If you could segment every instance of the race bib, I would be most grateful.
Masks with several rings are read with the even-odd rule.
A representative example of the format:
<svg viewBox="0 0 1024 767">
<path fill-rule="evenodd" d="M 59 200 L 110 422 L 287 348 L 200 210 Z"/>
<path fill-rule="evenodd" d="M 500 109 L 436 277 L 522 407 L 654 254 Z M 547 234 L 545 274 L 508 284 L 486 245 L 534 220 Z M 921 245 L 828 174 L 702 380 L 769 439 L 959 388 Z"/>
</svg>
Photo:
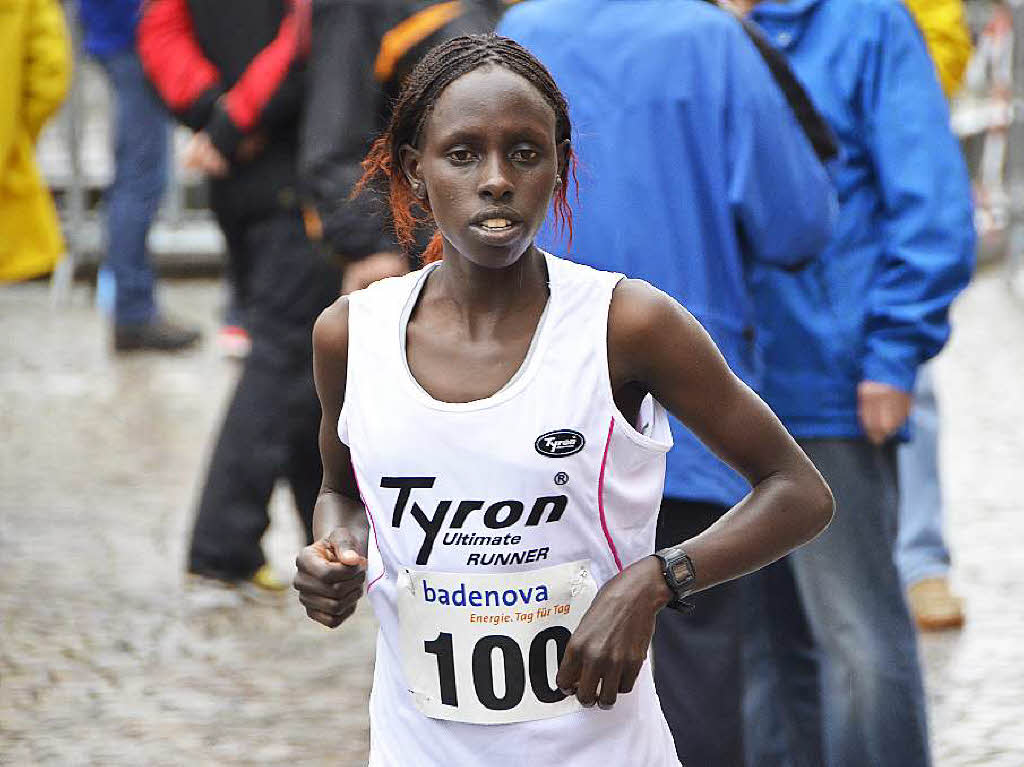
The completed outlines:
<svg viewBox="0 0 1024 767">
<path fill-rule="evenodd" d="M 513 573 L 449 573 L 403 569 L 398 576 L 398 602 L 403 666 L 416 707 L 428 717 L 479 724 L 497 724 L 536 720 L 570 713 L 581 708 L 576 698 L 563 695 L 555 684 L 555 675 L 571 635 L 598 591 L 587 559 L 537 570 Z"/>
</svg>

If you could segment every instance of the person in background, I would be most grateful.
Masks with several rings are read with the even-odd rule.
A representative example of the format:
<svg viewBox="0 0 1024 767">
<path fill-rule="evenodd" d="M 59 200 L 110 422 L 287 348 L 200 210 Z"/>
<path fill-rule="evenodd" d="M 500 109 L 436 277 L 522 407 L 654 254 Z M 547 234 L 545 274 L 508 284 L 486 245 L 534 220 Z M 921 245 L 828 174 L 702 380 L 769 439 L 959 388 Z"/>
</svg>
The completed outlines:
<svg viewBox="0 0 1024 767">
<path fill-rule="evenodd" d="M 576 262 L 645 279 L 685 305 L 709 332 L 731 367 L 749 385 L 757 389 L 762 376 L 754 309 L 747 285 L 749 265 L 760 261 L 797 269 L 825 247 L 831 232 L 836 200 L 828 177 L 753 42 L 736 19 L 710 4 L 691 0 L 662 0 L 658 2 L 536 1 L 511 8 L 497 28 L 499 33 L 519 41 L 545 64 L 562 88 L 570 105 L 581 178 L 570 245 L 549 226 L 538 235 L 538 246 Z M 653 646 L 656 689 L 683 764 L 734 767 L 743 764 L 741 647 L 743 608 L 739 585 L 730 582 L 696 595 L 691 616 L 664 610 L 658 617 Z M 657 548 L 702 533 L 748 492 L 750 487 L 711 453 L 678 420 L 670 420 L 674 445 L 667 458 L 667 472 L 657 529 Z"/>
<path fill-rule="evenodd" d="M 973 48 L 969 29 L 967 25 L 963 0 L 905 0 L 911 14 L 921 31 L 944 93 L 947 99 L 952 99 L 962 86 Z"/>
<path fill-rule="evenodd" d="M 137 42 L 145 71 L 172 112 L 195 132 L 184 159 L 210 177 L 212 205 L 229 243 L 230 259 L 243 274 L 245 321 L 252 345 L 213 452 L 192 535 L 188 567 L 198 585 L 239 586 L 279 590 L 285 588 L 266 565 L 260 541 L 269 523 L 267 507 L 276 479 L 287 479 L 309 538 L 314 502 L 322 480 L 317 438 L 320 413 L 312 378 L 312 326 L 318 314 L 338 296 L 341 272 L 315 253 L 305 234 L 299 203 L 297 166 L 299 125 L 311 15 L 308 0 L 153 0 L 144 6 Z"/>
<path fill-rule="evenodd" d="M 308 233 L 321 249 L 346 266 L 342 292 L 346 294 L 385 277 L 402 274 L 414 265 L 399 249 L 390 230 L 387 215 L 379 200 L 366 195 L 354 200 L 348 198 L 363 172 L 361 164 L 374 136 L 384 128 L 405 77 L 429 48 L 457 35 L 492 32 L 501 14 L 515 0 L 462 0 L 456 3 L 433 0 L 379 0 L 373 4 L 357 0 L 316 0 L 313 7 L 314 21 L 308 80 L 309 97 L 305 100 L 300 155 L 300 167 Z"/>
<path fill-rule="evenodd" d="M 749 15 L 787 56 L 796 73 L 841 141 L 842 151 L 834 173 L 841 206 L 837 230 L 825 253 L 801 273 L 757 265 L 751 276 L 767 362 L 763 394 L 830 483 L 837 501 L 837 519 L 826 533 L 780 566 L 787 582 L 758 574 L 749 579 L 753 604 L 761 604 L 774 620 L 751 622 L 748 651 L 748 764 L 760 766 L 800 765 L 921 767 L 930 764 L 924 695 L 914 629 L 894 559 L 898 505 L 896 444 L 903 439 L 918 367 L 941 349 L 949 334 L 948 308 L 970 278 L 975 244 L 970 189 L 963 157 L 949 126 L 949 111 L 918 28 L 901 0 L 794 0 L 753 3 Z M 820 663 L 820 688 L 790 653 L 793 632 L 786 619 L 806 620 Z"/>
<path fill-rule="evenodd" d="M 113 346 L 116 352 L 146 349 L 170 351 L 190 347 L 201 337 L 196 329 L 180 325 L 166 318 L 157 310 L 154 272 L 147 249 L 147 237 L 166 186 L 168 151 L 168 124 L 165 110 L 147 82 L 134 45 L 136 31 L 142 0 L 78 0 L 85 50 L 100 64 L 108 79 L 114 111 L 114 179 L 106 194 L 106 255 L 103 266 L 112 274 L 114 289 L 113 314 Z"/>
<path fill-rule="evenodd" d="M 66 95 L 70 84 L 71 58 L 69 39 L 61 7 L 56 0 L 11 0 L 0 5 L 0 282 L 29 279 L 52 272 L 64 249 L 58 218 L 52 198 L 41 177 L 35 159 L 35 144 L 46 121 L 56 112 Z"/>
<path fill-rule="evenodd" d="M 963 601 L 953 594 L 949 584 L 950 552 L 943 533 L 943 502 L 938 455 L 939 413 L 937 406 L 932 363 L 925 363 L 918 375 L 910 417 L 912 440 L 900 446 L 898 455 L 900 496 L 897 562 L 903 581 L 912 616 L 920 630 L 938 630 L 961 627 L 964 621 Z M 951 98 L 962 86 L 972 48 L 962 0 L 907 0 L 907 4 L 923 34 L 946 98 Z"/>
</svg>

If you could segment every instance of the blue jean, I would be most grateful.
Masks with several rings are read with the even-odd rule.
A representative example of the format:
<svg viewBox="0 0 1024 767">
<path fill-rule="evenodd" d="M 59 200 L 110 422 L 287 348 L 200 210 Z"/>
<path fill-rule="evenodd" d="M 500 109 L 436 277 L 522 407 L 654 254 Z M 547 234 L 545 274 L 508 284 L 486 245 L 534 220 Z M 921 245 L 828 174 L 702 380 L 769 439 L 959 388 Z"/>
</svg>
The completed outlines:
<svg viewBox="0 0 1024 767">
<path fill-rule="evenodd" d="M 930 577 L 945 575 L 950 568 L 950 554 L 943 535 L 943 506 L 938 463 L 938 442 L 939 416 L 935 395 L 932 367 L 929 363 L 920 369 L 911 414 L 911 441 L 900 446 L 898 454 L 900 491 L 899 528 L 896 551 L 897 565 L 905 585 Z"/>
<path fill-rule="evenodd" d="M 120 325 L 148 322 L 156 314 L 154 274 L 146 248 L 146 239 L 166 185 L 168 154 L 168 124 L 164 109 L 147 83 L 139 60 L 134 50 L 129 49 L 97 58 L 107 75 L 116 104 L 115 175 L 106 197 L 106 236 L 107 250 L 105 265 L 113 274 L 115 287 L 114 322 Z"/>
<path fill-rule="evenodd" d="M 740 580 L 744 610 L 743 670 L 746 681 L 744 696 L 744 728 L 745 762 L 748 767 L 820 767 L 824 764 L 819 675 L 820 657 L 798 594 L 788 559 L 782 559 Z"/>
<path fill-rule="evenodd" d="M 892 553 L 895 545 L 898 496 L 895 444 L 877 448 L 860 439 L 802 439 L 801 445 L 829 483 L 837 500 L 837 515 L 825 533 L 787 557 L 793 576 L 793 588 L 762 588 L 761 599 L 773 618 L 771 624 L 759 623 L 760 631 L 747 639 L 755 644 L 746 657 L 760 660 L 748 668 L 748 759 L 756 766 L 814 764 L 804 760 L 818 745 L 804 727 L 808 716 L 814 717 L 813 680 L 817 669 L 820 694 L 823 763 L 831 767 L 926 767 L 930 764 L 924 694 L 915 634 Z M 819 657 L 790 652 L 790 638 L 801 632 L 786 615 L 797 597 Z M 779 752 L 778 743 L 755 742 L 766 734 L 769 739 L 795 732 L 806 740 Z"/>
</svg>

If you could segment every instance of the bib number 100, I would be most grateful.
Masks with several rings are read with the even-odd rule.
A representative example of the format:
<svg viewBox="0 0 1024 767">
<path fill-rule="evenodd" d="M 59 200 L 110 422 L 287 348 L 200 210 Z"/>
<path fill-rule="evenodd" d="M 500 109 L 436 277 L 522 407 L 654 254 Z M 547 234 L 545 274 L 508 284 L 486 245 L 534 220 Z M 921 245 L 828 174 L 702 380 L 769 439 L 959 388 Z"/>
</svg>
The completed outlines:
<svg viewBox="0 0 1024 767">
<path fill-rule="evenodd" d="M 525 695 L 527 672 L 533 693 L 542 703 L 556 703 L 567 697 L 554 686 L 548 675 L 547 656 L 548 643 L 555 642 L 557 664 L 561 663 L 572 632 L 561 626 L 551 626 L 539 632 L 531 642 L 526 663 L 518 643 L 510 637 L 503 635 L 487 635 L 480 638 L 473 647 L 471 667 L 476 696 L 482 705 L 490 710 L 503 711 L 516 707 Z M 441 702 L 448 706 L 458 707 L 458 692 L 456 682 L 452 633 L 440 632 L 436 639 L 424 642 L 425 651 L 436 656 L 440 683 Z M 502 659 L 500 665 L 504 674 L 504 693 L 499 697 L 496 691 L 492 658 L 494 651 L 500 652 Z"/>
</svg>

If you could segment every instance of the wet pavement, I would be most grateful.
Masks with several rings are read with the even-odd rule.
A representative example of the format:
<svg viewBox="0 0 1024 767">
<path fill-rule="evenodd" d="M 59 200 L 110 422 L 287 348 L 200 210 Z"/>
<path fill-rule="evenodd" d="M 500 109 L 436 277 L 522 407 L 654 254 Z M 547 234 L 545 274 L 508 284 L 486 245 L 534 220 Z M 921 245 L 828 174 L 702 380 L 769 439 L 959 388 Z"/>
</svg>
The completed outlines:
<svg viewBox="0 0 1024 767">
<path fill-rule="evenodd" d="M 238 367 L 220 358 L 209 340 L 196 352 L 114 358 L 86 287 L 77 286 L 70 305 L 55 310 L 49 303 L 45 284 L 0 288 L 0 714 L 0 765 L 364 764 L 368 738 L 365 706 L 372 672 L 374 620 L 366 608 L 333 633 L 309 621 L 289 591 L 277 604 L 199 609 L 190 598 L 182 575 L 186 537 L 207 451 Z M 922 641 L 937 767 L 1024 767 L 1024 558 L 1019 551 L 1024 529 L 1019 477 L 1024 465 L 1024 308 L 1012 302 L 999 272 L 982 273 L 955 308 L 955 338 L 936 366 L 945 419 L 943 449 L 956 586 L 967 599 L 970 620 L 963 631 L 927 636 Z M 213 281 L 165 282 L 165 301 L 179 316 L 203 322 L 212 339 L 222 294 Z M 273 526 L 264 541 L 271 563 L 289 578 L 300 535 L 287 493 L 279 489 L 272 504 Z"/>
</svg>

